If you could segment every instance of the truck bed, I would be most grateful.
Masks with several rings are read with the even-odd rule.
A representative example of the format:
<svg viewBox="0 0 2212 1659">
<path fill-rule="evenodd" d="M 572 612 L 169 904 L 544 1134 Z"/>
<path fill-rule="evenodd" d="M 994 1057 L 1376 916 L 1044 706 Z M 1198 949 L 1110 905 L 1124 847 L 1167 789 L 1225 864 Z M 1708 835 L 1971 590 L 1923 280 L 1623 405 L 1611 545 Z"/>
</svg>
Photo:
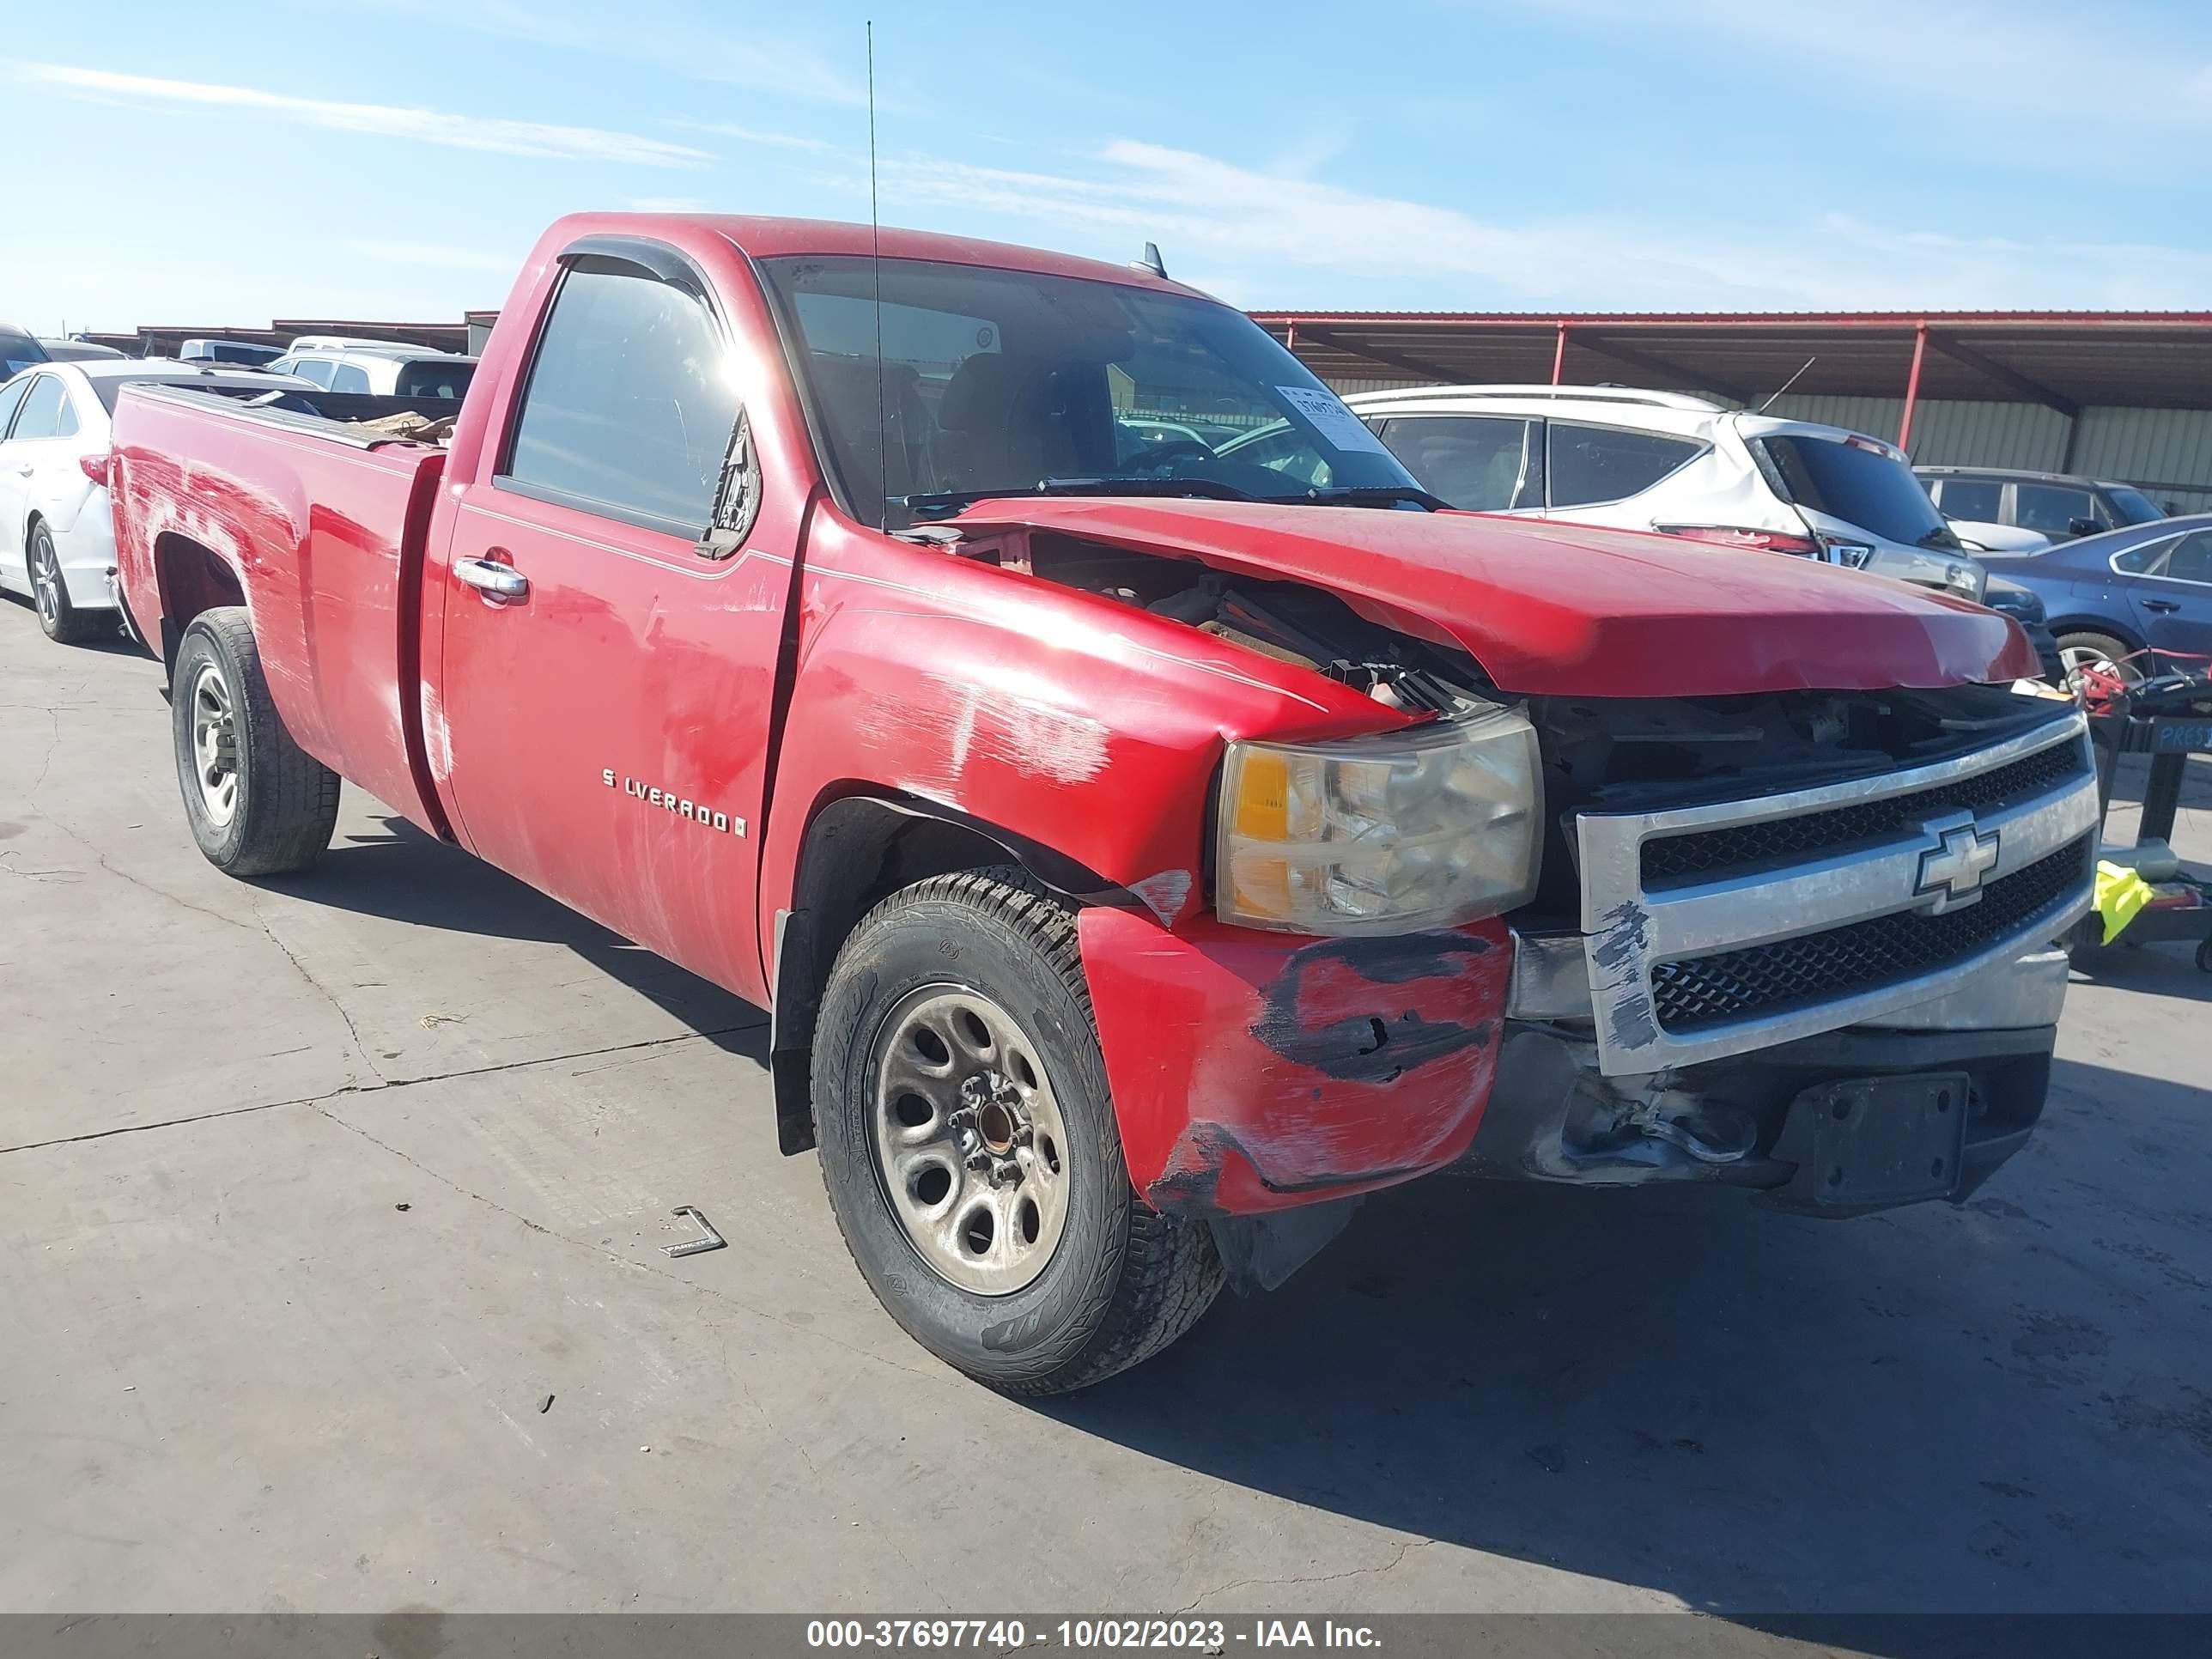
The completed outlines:
<svg viewBox="0 0 2212 1659">
<path fill-rule="evenodd" d="M 434 833 L 445 828 L 422 750 L 420 577 L 432 501 L 445 465 L 444 448 L 363 428 L 361 422 L 406 411 L 450 413 L 449 401 L 301 391 L 246 402 L 179 387 L 128 386 L 116 408 L 114 505 L 124 586 L 143 636 L 170 648 L 161 616 L 142 615 L 146 593 L 161 593 L 165 615 L 175 585 L 205 579 L 210 555 L 230 571 L 250 607 L 272 695 L 290 732 L 307 751 Z"/>
</svg>

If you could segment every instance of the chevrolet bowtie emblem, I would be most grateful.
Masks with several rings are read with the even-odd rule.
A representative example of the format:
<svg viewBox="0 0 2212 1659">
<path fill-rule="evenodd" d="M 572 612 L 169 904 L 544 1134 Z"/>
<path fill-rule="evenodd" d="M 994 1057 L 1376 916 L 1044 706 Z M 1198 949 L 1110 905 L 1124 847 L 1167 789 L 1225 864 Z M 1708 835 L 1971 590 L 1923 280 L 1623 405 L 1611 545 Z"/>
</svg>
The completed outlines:
<svg viewBox="0 0 2212 1659">
<path fill-rule="evenodd" d="M 1996 832 L 1984 834 L 1970 820 L 1938 830 L 1929 825 L 1937 843 L 1921 854 L 1915 894 L 1931 914 L 1940 914 L 1975 902 L 1980 898 L 1983 878 L 1997 865 L 2001 841 Z"/>
</svg>

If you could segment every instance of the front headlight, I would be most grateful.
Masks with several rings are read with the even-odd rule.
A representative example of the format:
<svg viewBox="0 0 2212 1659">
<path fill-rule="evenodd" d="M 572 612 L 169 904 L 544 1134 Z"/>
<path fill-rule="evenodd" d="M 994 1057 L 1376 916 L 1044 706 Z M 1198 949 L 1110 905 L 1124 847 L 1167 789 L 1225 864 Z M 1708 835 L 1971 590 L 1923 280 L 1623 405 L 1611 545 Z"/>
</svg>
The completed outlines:
<svg viewBox="0 0 2212 1659">
<path fill-rule="evenodd" d="M 1302 744 L 1233 742 L 1227 747 L 1218 816 L 1215 911 L 1223 921 L 1248 927 L 1321 934 L 1380 934 L 1448 927 L 1512 908 L 1533 896 L 1540 865 L 1541 775 L 1535 729 L 1520 709 L 1497 708 L 1383 736 Z"/>
</svg>

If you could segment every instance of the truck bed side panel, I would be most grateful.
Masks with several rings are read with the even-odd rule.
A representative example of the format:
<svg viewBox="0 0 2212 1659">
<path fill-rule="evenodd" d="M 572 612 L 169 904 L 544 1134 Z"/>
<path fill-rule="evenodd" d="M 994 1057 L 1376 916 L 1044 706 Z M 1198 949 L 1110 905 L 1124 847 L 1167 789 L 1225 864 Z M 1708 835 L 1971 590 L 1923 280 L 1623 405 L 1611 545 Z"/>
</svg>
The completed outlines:
<svg viewBox="0 0 2212 1659">
<path fill-rule="evenodd" d="M 292 735 L 310 754 L 434 833 L 443 833 L 443 814 L 425 792 L 415 723 L 421 542 L 444 460 L 442 451 L 401 443 L 373 447 L 274 422 L 211 398 L 131 391 L 119 401 L 115 426 L 118 564 L 127 599 L 146 638 L 161 640 L 162 620 L 179 621 L 188 596 L 167 592 L 170 555 L 193 543 L 228 566 L 245 596 L 273 698 Z"/>
</svg>

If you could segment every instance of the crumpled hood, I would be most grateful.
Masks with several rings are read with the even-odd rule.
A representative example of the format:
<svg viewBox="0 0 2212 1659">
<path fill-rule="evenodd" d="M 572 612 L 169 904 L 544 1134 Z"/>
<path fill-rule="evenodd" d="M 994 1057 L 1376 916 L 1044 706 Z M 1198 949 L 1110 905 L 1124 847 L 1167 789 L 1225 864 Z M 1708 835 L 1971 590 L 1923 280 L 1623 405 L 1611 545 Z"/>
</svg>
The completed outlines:
<svg viewBox="0 0 2212 1659">
<path fill-rule="evenodd" d="M 1686 696 L 1808 690 L 1857 690 L 2014 681 L 2039 672 L 2033 648 L 2011 621 L 1964 600 L 1789 556 L 1738 550 L 1660 535 L 1472 514 L 1190 501 L 1066 497 L 983 501 L 951 522 L 963 529 L 1024 526 L 1133 550 L 1188 556 L 1223 570 L 1309 584 L 1334 592 L 1380 623 L 1466 648 L 1503 690 L 1527 696 Z"/>
</svg>

